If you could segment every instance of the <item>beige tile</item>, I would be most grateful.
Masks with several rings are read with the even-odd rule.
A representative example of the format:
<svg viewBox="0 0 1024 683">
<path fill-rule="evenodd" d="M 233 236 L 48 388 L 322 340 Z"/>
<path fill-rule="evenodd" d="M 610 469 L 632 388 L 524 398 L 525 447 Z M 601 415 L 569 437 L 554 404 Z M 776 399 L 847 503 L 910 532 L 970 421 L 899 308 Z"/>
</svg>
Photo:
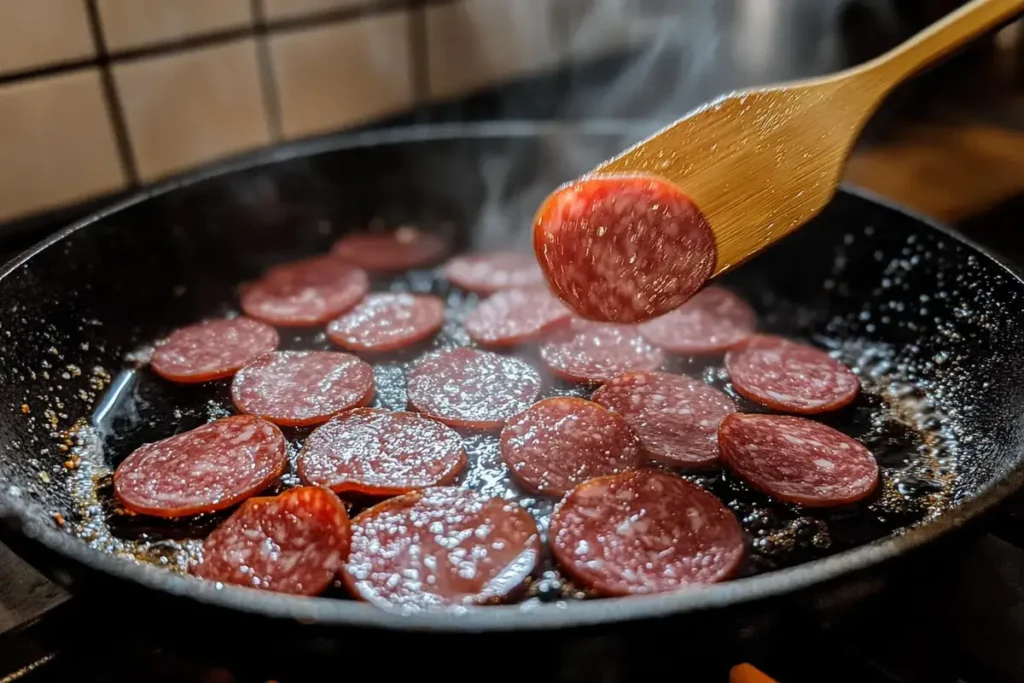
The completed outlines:
<svg viewBox="0 0 1024 683">
<path fill-rule="evenodd" d="M 6 73 L 90 57 L 95 51 L 84 0 L 0 0 L 0 73 Z"/>
<path fill-rule="evenodd" d="M 270 139 L 257 65 L 254 39 L 244 39 L 224 45 L 118 64 L 114 68 L 114 76 L 140 175 L 148 180 L 267 143 Z"/>
<path fill-rule="evenodd" d="M 282 126 L 285 137 L 294 138 L 342 128 L 406 109 L 414 104 L 410 64 L 408 12 L 398 11 L 322 27 L 273 35 L 270 40 L 273 67 L 280 100 Z"/>
<path fill-rule="evenodd" d="M 97 69 L 90 69 L 60 75 L 19 82 L 0 87 L 0 148 L 3 162 L 0 166 L 0 220 L 82 200 L 120 189 L 126 184 L 119 160 Z"/>
<path fill-rule="evenodd" d="M 135 48 L 248 25 L 252 24 L 251 0 L 98 0 L 98 6 L 108 49 L 114 51 Z M 45 2 L 50 0 L 34 0 Z"/>
<path fill-rule="evenodd" d="M 273 21 L 307 16 L 323 12 L 366 6 L 380 0 L 263 0 L 264 14 L 266 20 Z"/>
<path fill-rule="evenodd" d="M 584 61 L 610 55 L 627 49 L 656 43 L 664 45 L 664 40 L 658 43 L 659 33 L 665 38 L 678 37 L 687 25 L 705 25 L 704 15 L 715 12 L 712 3 L 669 4 L 662 3 L 646 8 L 635 0 L 557 0 L 555 11 L 564 36 L 559 42 L 564 60 Z"/>
<path fill-rule="evenodd" d="M 560 58 L 551 4 L 559 0 L 464 0 L 459 2 L 428 7 L 426 13 L 429 73 L 429 90 L 431 98 L 447 98 L 553 67 Z"/>
</svg>

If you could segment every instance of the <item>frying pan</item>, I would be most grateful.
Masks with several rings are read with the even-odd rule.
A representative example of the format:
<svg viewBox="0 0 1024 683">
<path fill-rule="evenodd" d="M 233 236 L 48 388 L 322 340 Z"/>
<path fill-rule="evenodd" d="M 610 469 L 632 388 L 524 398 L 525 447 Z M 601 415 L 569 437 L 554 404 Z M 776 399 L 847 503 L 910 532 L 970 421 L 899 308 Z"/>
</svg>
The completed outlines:
<svg viewBox="0 0 1024 683">
<path fill-rule="evenodd" d="M 134 542 L 170 543 L 197 530 L 155 526 L 112 535 L 82 533 L 81 524 L 115 517 L 102 493 L 91 510 L 73 490 L 85 469 L 115 464 L 137 445 L 193 427 L 215 415 L 224 388 L 177 388 L 154 382 L 134 354 L 175 327 L 230 311 L 237 300 L 236 286 L 276 263 L 324 251 L 343 232 L 369 225 L 413 224 L 444 232 L 460 250 L 528 246 L 530 216 L 546 192 L 647 133 L 615 122 L 582 125 L 502 123 L 444 125 L 364 132 L 274 148 L 165 183 L 70 226 L 0 270 L 0 504 L 6 540 L 51 576 L 75 590 L 103 586 L 105 600 L 126 604 L 143 599 L 225 616 L 260 615 L 274 622 L 435 632 L 537 631 L 730 613 L 765 614 L 771 605 L 826 607 L 871 592 L 907 558 L 920 557 L 1019 488 L 1024 478 L 1024 318 L 1020 306 L 1024 283 L 1010 268 L 942 227 L 851 188 L 844 189 L 819 218 L 724 279 L 758 309 L 762 328 L 827 345 L 861 373 L 869 390 L 857 409 L 826 419 L 867 439 L 885 468 L 887 485 L 869 509 L 821 514 L 832 540 L 821 548 L 796 538 L 781 556 L 757 552 L 759 513 L 793 520 L 805 513 L 771 505 L 717 474 L 705 481 L 742 515 L 760 563 L 732 582 L 678 594 L 610 600 L 561 600 L 448 612 L 399 615 L 350 600 L 296 598 L 200 582 L 146 562 L 132 561 Z M 99 441 L 75 471 L 63 464 L 84 446 L 72 438 L 76 425 L 91 425 Z M 424 273 L 422 286 L 457 296 Z M 725 380 L 712 368 L 688 368 L 720 383 Z"/>
</svg>

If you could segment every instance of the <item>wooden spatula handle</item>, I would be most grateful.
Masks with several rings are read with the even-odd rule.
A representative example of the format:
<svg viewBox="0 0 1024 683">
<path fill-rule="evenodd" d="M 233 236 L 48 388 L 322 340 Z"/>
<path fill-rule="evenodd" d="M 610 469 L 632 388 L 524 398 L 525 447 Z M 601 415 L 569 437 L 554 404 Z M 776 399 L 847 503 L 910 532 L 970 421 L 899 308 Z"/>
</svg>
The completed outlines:
<svg viewBox="0 0 1024 683">
<path fill-rule="evenodd" d="M 855 70 L 871 71 L 877 76 L 878 82 L 885 90 L 933 63 L 949 55 L 973 40 L 1005 24 L 1024 13 L 1024 0 L 972 0 L 887 53 Z"/>
</svg>

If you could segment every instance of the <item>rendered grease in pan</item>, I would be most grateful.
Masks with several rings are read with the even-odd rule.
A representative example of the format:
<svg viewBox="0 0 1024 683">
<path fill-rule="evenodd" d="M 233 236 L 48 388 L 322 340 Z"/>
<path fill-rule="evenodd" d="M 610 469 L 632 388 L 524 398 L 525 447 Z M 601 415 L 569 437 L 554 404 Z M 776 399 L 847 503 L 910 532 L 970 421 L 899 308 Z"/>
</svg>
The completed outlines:
<svg viewBox="0 0 1024 683">
<path fill-rule="evenodd" d="M 952 502 L 957 460 L 954 435 L 943 431 L 947 421 L 920 390 L 903 380 L 895 349 L 871 342 L 840 341 L 843 321 L 835 321 L 836 337 L 811 339 L 857 372 L 865 389 L 851 407 L 819 419 L 862 441 L 877 456 L 883 479 L 878 493 L 862 504 L 839 510 L 808 510 L 775 502 L 722 471 L 686 477 L 710 489 L 735 512 L 749 537 L 749 552 L 740 575 L 749 575 L 802 563 L 852 548 L 902 530 L 939 514 Z M 182 431 L 233 413 L 226 381 L 184 388 L 159 379 L 149 369 L 127 362 L 108 392 L 95 407 L 101 418 L 72 430 L 73 454 L 81 463 L 68 480 L 78 513 L 65 526 L 95 548 L 184 573 L 201 551 L 200 539 L 223 519 L 223 515 L 201 516 L 183 523 L 171 523 L 130 514 L 119 509 L 111 494 L 111 469 L 142 442 Z M 365 358 L 373 364 L 377 390 L 374 408 L 405 409 L 405 376 L 414 361 L 428 351 L 471 344 L 460 323 L 478 298 L 449 287 L 444 281 L 418 272 L 374 282 L 374 291 L 412 291 L 436 293 L 447 302 L 446 325 L 435 338 L 396 353 Z M 554 501 L 528 495 L 510 481 L 499 454 L 497 434 L 462 432 L 469 461 L 459 480 L 459 485 L 519 502 L 533 514 L 545 534 Z M 587 597 L 562 577 L 547 556 L 524 604 Z M 700 377 L 734 397 L 743 412 L 763 410 L 733 392 L 719 357 L 713 365 L 689 359 L 672 359 L 667 369 Z M 762 325 L 787 333 L 785 321 L 805 320 L 811 313 L 774 300 Z M 281 349 L 332 349 L 323 333 L 286 331 L 282 335 Z M 548 378 L 540 396 L 589 396 L 593 388 Z M 296 485 L 295 456 L 309 429 L 287 429 L 292 467 L 275 489 Z M 517 352 L 544 374 L 535 345 Z M 327 595 L 345 597 L 337 587 Z"/>
</svg>

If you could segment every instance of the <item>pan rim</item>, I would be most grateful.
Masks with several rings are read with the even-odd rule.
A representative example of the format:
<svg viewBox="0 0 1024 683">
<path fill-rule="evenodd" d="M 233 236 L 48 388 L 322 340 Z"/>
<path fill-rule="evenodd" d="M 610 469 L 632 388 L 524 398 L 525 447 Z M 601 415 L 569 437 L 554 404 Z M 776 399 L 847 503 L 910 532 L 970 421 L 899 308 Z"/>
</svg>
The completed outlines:
<svg viewBox="0 0 1024 683">
<path fill-rule="evenodd" d="M 938 539 L 987 511 L 1024 486 L 1024 459 L 1003 476 L 976 495 L 936 518 L 911 529 L 829 557 L 777 571 L 677 593 L 523 607 L 515 605 L 415 613 L 392 611 L 357 601 L 302 597 L 260 592 L 240 587 L 217 585 L 150 566 L 132 563 L 89 547 L 79 539 L 47 522 L 39 507 L 0 488 L 0 518 L 18 523 L 24 537 L 90 569 L 151 589 L 231 610 L 336 627 L 361 627 L 404 631 L 471 632 L 497 632 L 571 628 L 661 618 L 761 601 L 805 589 L 870 568 Z M 602 120 L 593 122 L 523 121 L 429 124 L 338 134 L 267 148 L 170 178 L 92 214 L 44 239 L 0 268 L 0 280 L 6 278 L 40 252 L 108 216 L 158 196 L 226 174 L 272 165 L 290 159 L 367 146 L 444 140 L 502 138 L 533 138 L 561 133 L 617 136 L 646 131 L 647 125 L 633 121 Z M 1024 288 L 1024 280 L 1017 269 L 996 255 L 936 221 L 867 190 L 843 184 L 841 191 L 907 216 L 984 256 Z"/>
</svg>

